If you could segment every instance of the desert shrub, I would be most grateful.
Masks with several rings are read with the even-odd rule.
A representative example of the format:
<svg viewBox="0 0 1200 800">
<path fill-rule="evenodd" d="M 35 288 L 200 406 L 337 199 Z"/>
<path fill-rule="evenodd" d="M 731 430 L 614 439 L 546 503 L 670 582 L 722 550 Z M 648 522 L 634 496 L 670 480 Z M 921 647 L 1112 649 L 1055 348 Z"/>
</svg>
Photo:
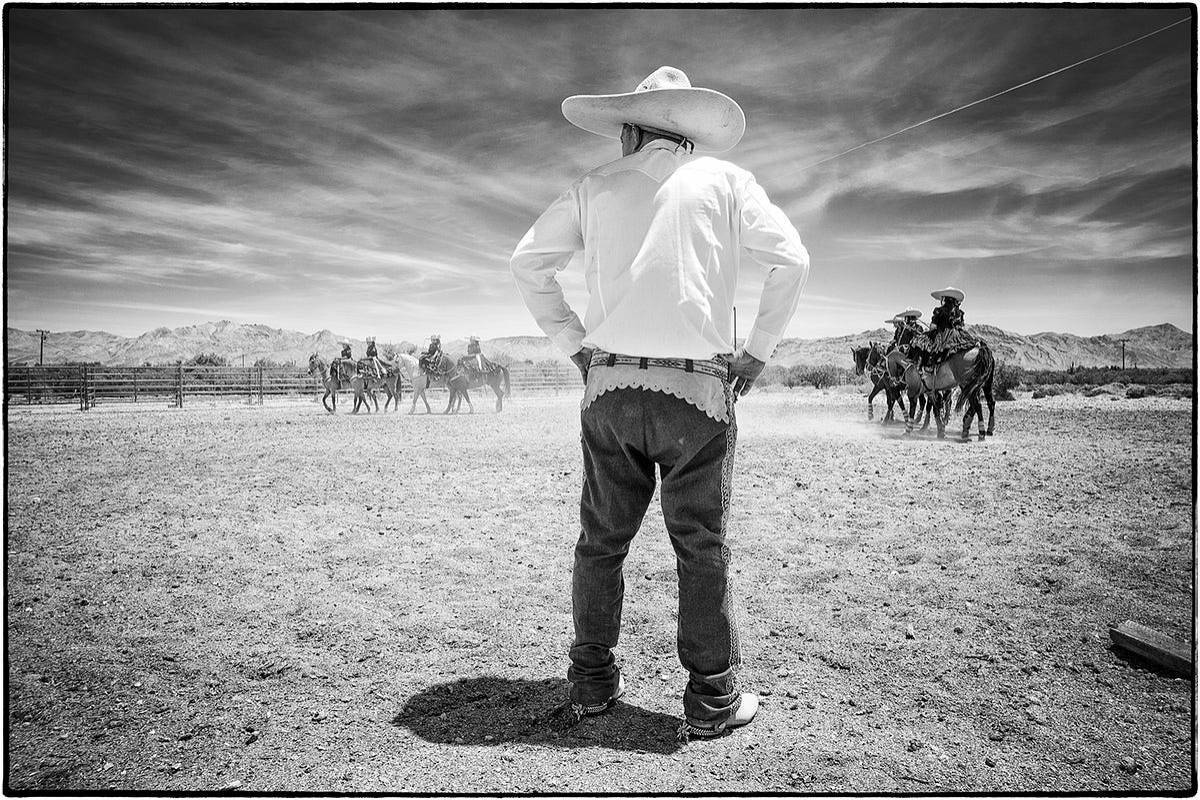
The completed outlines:
<svg viewBox="0 0 1200 800">
<path fill-rule="evenodd" d="M 1132 385 L 1127 390 L 1125 396 L 1130 399 L 1140 399 L 1146 397 L 1146 391 L 1145 387 L 1138 385 Z"/>
<path fill-rule="evenodd" d="M 265 357 L 256 360 L 253 366 L 256 368 L 270 369 L 289 368 L 296 368 L 295 361 L 289 361 L 285 363 L 281 363 Z"/>
<path fill-rule="evenodd" d="M 1045 384 L 1036 386 L 1033 392 L 1033 399 L 1041 399 L 1045 397 L 1051 397 L 1078 391 L 1078 387 L 1062 384 Z"/>
<path fill-rule="evenodd" d="M 781 385 L 790 388 L 805 385 L 810 385 L 818 389 L 823 389 L 838 385 L 844 382 L 860 384 L 866 380 L 860 376 L 856 376 L 852 369 L 844 368 L 833 365 L 810 366 L 796 365 L 786 367 L 779 365 L 770 365 L 763 370 L 756 384 L 760 386 Z"/>
<path fill-rule="evenodd" d="M 763 371 L 756 382 L 756 386 L 786 385 L 787 368 L 777 365 L 769 365 Z"/>
<path fill-rule="evenodd" d="M 995 373 L 993 385 L 994 396 L 998 400 L 1015 400 L 1012 390 L 1018 387 L 1025 379 L 1025 370 L 1019 366 L 1002 363 L 998 363 Z"/>
<path fill-rule="evenodd" d="M 202 353 L 185 362 L 189 366 L 228 366 L 228 359 L 215 353 Z"/>
<path fill-rule="evenodd" d="M 1025 376 L 1025 381 L 1035 384 L 1048 384 L 1053 383 L 1096 386 L 1114 383 L 1149 385 L 1158 385 L 1176 383 L 1193 383 L 1194 371 L 1189 368 L 1128 368 L 1123 370 L 1119 367 L 1084 367 L 1076 366 L 1068 370 L 1027 370 Z"/>
<path fill-rule="evenodd" d="M 824 389 L 838 382 L 838 369 L 830 365 L 822 365 L 822 366 L 806 368 L 802 374 L 802 381 L 811 385 L 817 389 Z"/>
</svg>

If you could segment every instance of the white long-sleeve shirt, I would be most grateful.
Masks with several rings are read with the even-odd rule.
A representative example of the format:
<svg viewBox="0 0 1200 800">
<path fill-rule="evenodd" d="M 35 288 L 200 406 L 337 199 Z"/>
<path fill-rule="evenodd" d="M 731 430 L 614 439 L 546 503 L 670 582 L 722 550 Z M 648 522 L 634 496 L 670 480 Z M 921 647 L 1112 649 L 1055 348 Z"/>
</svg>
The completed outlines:
<svg viewBox="0 0 1200 800">
<path fill-rule="evenodd" d="M 704 359 L 734 352 L 732 310 L 743 253 L 768 268 L 757 317 L 744 346 L 748 353 L 763 361 L 768 361 L 793 315 L 809 270 L 809 256 L 796 230 L 747 171 L 720 159 L 689 155 L 669 141 L 655 140 L 637 153 L 599 167 L 577 181 L 548 207 L 519 242 L 509 264 L 523 297 L 538 325 L 565 354 L 572 355 L 585 345 L 610 352 L 640 356 Z M 556 274 L 581 252 L 590 297 L 584 323 L 567 304 Z"/>
</svg>

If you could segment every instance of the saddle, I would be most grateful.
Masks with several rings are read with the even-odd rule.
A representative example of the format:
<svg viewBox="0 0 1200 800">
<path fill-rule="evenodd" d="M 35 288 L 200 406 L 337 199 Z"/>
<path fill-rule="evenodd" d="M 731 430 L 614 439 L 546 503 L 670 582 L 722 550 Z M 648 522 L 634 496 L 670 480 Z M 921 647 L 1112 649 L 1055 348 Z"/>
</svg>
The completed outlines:
<svg viewBox="0 0 1200 800">
<path fill-rule="evenodd" d="M 479 368 L 475 355 L 468 355 L 458 359 L 458 365 L 460 369 L 471 375 L 476 375 L 485 376 L 490 375 L 497 371 L 497 365 L 489 361 L 485 356 L 482 360 L 483 364 L 483 369 Z"/>
<path fill-rule="evenodd" d="M 964 349 L 957 349 L 939 354 L 937 360 L 927 364 L 920 371 L 922 386 L 928 390 L 934 390 L 937 373 L 953 356 L 962 354 L 963 360 L 972 365 L 979 352 L 979 345 Z"/>
<path fill-rule="evenodd" d="M 395 364 L 377 356 L 376 358 L 381 369 L 378 369 L 374 359 L 368 358 L 357 360 L 357 368 L 359 372 L 370 374 L 383 378 L 397 370 L 397 368 Z"/>
</svg>

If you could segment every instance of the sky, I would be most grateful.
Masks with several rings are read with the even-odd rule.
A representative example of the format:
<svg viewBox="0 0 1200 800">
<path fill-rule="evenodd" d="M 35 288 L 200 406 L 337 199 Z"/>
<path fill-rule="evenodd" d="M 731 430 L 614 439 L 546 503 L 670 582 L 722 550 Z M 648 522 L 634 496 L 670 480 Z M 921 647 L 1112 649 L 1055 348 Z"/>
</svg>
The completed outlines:
<svg viewBox="0 0 1200 800">
<path fill-rule="evenodd" d="M 507 270 L 513 247 L 540 212 L 579 175 L 620 156 L 618 143 L 575 129 L 560 115 L 561 100 L 573 94 L 626 92 L 662 64 L 683 68 L 694 84 L 730 94 L 747 113 L 747 133 L 725 158 L 749 170 L 796 226 L 811 254 L 810 281 L 786 335 L 810 338 L 868 331 L 910 304 L 931 313 L 931 291 L 951 284 L 965 291 L 965 319 L 1027 334 L 1049 330 L 1094 336 L 1167 321 L 1191 331 L 1194 289 L 1191 10 L 1186 8 L 1020 7 L 485 9 L 390 9 L 365 7 L 337 10 L 238 8 L 6 8 L 7 192 L 5 299 L 9 327 L 102 330 L 124 335 L 218 319 L 389 340 L 539 334 Z M 831 156 L 1130 41 L 1180 19 L 1186 22 L 1054 76 L 832 160 Z M 746 258 L 737 297 L 741 335 L 756 312 L 765 270 Z M 579 269 L 567 268 L 561 281 L 581 317 L 587 300 Z"/>
</svg>

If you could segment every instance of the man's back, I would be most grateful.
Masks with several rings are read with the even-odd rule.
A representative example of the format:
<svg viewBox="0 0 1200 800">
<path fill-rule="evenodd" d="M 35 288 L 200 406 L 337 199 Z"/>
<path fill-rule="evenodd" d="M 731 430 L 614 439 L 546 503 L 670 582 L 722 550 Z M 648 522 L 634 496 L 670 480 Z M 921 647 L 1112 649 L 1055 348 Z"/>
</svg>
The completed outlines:
<svg viewBox="0 0 1200 800">
<path fill-rule="evenodd" d="M 546 255 L 582 250 L 589 301 L 582 327 L 587 334 L 564 348 L 584 346 L 647 357 L 706 359 L 734 352 L 732 313 L 742 256 L 748 254 L 780 275 L 768 276 L 768 291 L 746 349 L 761 360 L 768 359 L 793 311 L 808 267 L 808 255 L 788 220 L 770 202 L 749 172 L 718 158 L 692 156 L 669 142 L 652 142 L 643 150 L 601 166 L 574 183 L 537 222 L 517 248 L 513 262 L 518 281 L 537 282 Z M 561 295 L 546 300 L 544 312 L 536 284 L 526 287 L 526 299 L 547 332 L 572 321 L 561 304 Z M 788 284 L 787 291 L 772 291 L 771 283 Z"/>
<path fill-rule="evenodd" d="M 587 281 L 592 294 L 585 320 L 588 344 L 612 352 L 667 357 L 711 358 L 714 354 L 732 352 L 732 300 L 738 277 L 738 188 L 742 171 L 727 162 L 712 158 L 699 158 L 654 147 L 594 170 L 580 182 L 579 195 Z"/>
</svg>

